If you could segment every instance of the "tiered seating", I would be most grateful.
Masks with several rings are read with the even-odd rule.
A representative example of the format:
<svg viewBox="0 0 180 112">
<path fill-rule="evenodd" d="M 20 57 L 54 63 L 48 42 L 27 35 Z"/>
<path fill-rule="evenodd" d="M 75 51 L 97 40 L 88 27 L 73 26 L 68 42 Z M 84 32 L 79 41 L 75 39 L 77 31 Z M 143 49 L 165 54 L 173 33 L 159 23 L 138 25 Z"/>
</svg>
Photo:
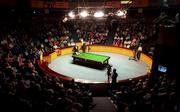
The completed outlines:
<svg viewBox="0 0 180 112">
<path fill-rule="evenodd" d="M 109 93 L 113 101 L 116 105 L 118 109 L 119 112 L 127 112 L 125 111 L 134 112 L 176 112 L 177 110 L 177 102 L 176 85 L 176 81 L 175 79 L 173 80 L 168 79 L 166 75 L 161 75 L 163 76 L 159 76 L 156 83 L 151 88 L 149 85 L 149 78 L 143 78 L 136 80 L 132 80 L 124 84 L 120 83 L 121 84 L 118 84 L 116 88 L 111 88 L 109 89 Z"/>
<path fill-rule="evenodd" d="M 30 112 L 38 111 L 41 112 L 73 112 L 77 111 L 80 112 L 84 112 L 88 111 L 90 107 L 92 102 L 92 98 L 91 93 L 87 85 L 74 83 L 74 81 L 68 82 L 63 82 L 55 77 L 51 77 L 45 74 L 38 69 L 37 62 L 39 58 L 39 53 L 40 49 L 37 43 L 40 40 L 35 40 L 29 36 L 24 27 L 14 24 L 16 26 L 15 28 L 11 27 L 3 26 L 6 31 L 0 32 L 2 37 L 3 37 L 0 44 L 0 98 L 1 110 L 9 112 L 9 111 Z M 20 39 L 19 36 L 23 36 Z"/>
<path fill-rule="evenodd" d="M 55 22 L 50 23 L 47 19 L 42 20 L 42 23 L 34 22 L 35 20 L 27 21 L 21 18 L 17 18 L 15 19 L 7 19 L 6 23 L 1 24 L 0 31 L 0 98 L 1 110 L 9 111 L 32 112 L 36 111 L 45 112 L 84 112 L 88 111 L 92 103 L 92 96 L 87 85 L 75 83 L 73 80 L 70 82 L 63 82 L 55 77 L 51 77 L 44 73 L 38 69 L 37 60 L 39 59 L 41 52 L 50 52 L 59 47 L 66 47 L 73 44 L 75 40 L 87 41 L 91 44 L 106 44 L 108 38 L 113 41 L 113 37 L 108 37 L 108 34 L 115 35 L 112 33 L 117 33 L 118 38 L 114 38 L 114 44 L 117 46 L 123 47 L 126 41 L 130 41 L 130 45 L 142 43 L 145 43 L 144 39 L 148 38 L 150 32 L 148 27 L 141 25 L 141 29 L 137 26 L 141 24 L 137 21 L 129 25 L 119 24 L 119 27 L 113 31 L 109 30 L 105 23 L 101 28 L 96 23 L 92 25 L 93 21 L 87 24 L 86 23 L 78 25 L 76 23 L 68 26 L 63 26 L 63 24 L 59 24 L 59 18 L 55 18 Z M 112 99 L 117 106 L 119 111 L 124 112 L 122 111 L 138 112 L 142 111 L 147 112 L 174 112 L 177 110 L 176 93 L 176 80 L 169 80 L 166 75 L 158 76 L 158 79 L 152 88 L 148 86 L 149 79 L 148 78 L 137 80 L 133 80 L 126 84 L 120 84 L 116 87 L 110 88 L 109 91 Z M 32 26 L 27 26 L 23 23 L 32 23 Z M 111 24 L 111 21 L 107 22 Z M 101 29 L 98 32 L 97 29 Z"/>
</svg>

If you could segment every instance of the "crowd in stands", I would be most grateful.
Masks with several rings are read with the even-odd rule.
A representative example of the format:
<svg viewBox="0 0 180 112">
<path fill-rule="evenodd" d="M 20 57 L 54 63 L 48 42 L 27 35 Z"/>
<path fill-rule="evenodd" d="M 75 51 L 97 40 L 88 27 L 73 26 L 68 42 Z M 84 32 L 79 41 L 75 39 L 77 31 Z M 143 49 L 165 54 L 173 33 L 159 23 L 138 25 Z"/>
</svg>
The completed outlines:
<svg viewBox="0 0 180 112">
<path fill-rule="evenodd" d="M 115 46 L 129 48 L 134 48 L 132 47 L 137 46 L 141 43 L 142 45 L 146 39 L 151 37 L 153 35 L 151 34 L 150 36 L 151 30 L 150 32 L 151 26 L 144 22 L 139 20 L 140 21 L 135 21 L 135 22 L 133 21 L 132 23 L 128 22 L 130 23 L 119 24 L 116 30 L 116 32 L 114 38 L 113 45 Z"/>
<path fill-rule="evenodd" d="M 96 20 L 98 21 L 93 20 L 89 20 L 85 21 L 81 20 L 75 21 L 69 21 L 65 23 L 62 22 L 56 19 L 50 22 L 46 17 L 45 19 L 43 19 L 39 22 L 33 22 L 32 28 L 32 32 L 34 38 L 35 36 L 36 45 L 40 46 L 45 52 L 54 50 L 54 49 L 66 47 L 75 45 L 76 42 L 85 42 L 87 45 L 96 44 L 111 45 L 119 47 L 123 47 L 133 49 L 137 49 L 140 44 L 143 48 L 143 51 L 147 53 L 151 56 L 153 55 L 154 47 L 152 43 L 150 45 L 146 46 L 147 41 L 155 34 L 155 29 L 145 21 L 145 19 L 129 21 L 117 22 L 117 26 L 115 26 L 110 22 L 112 21 Z M 115 28 L 110 28 L 112 27 L 117 27 Z"/>
<path fill-rule="evenodd" d="M 15 23 L 14 22 L 13 27 L 9 27 L 7 22 L 7 24 L 1 27 L 0 34 L 1 34 L 0 49 L 0 98 L 1 110 L 9 111 L 30 112 L 36 111 L 45 112 L 84 112 L 88 111 L 91 106 L 92 102 L 92 94 L 89 90 L 87 85 L 74 83 L 74 81 L 68 82 L 63 82 L 57 78 L 49 76 L 41 72 L 36 63 L 40 56 L 39 52 L 47 46 L 47 51 L 51 51 L 51 47 L 43 43 L 42 38 L 34 38 L 30 37 L 29 31 L 22 26 Z"/>
<path fill-rule="evenodd" d="M 37 22 L 39 23 L 34 22 L 33 27 L 33 31 L 34 37 L 36 37 L 40 40 L 36 40 L 41 47 L 45 47 L 43 49 L 53 50 L 54 49 L 66 47 L 75 45 L 75 42 L 86 42 L 89 44 L 104 44 L 107 38 L 107 33 L 104 28 L 105 28 L 105 25 L 100 25 L 104 27 L 97 27 L 96 23 L 91 22 L 93 21 L 87 22 L 73 22 L 65 23 L 67 24 L 58 21 L 48 22 L 49 21 L 45 19 L 40 22 Z"/>
<path fill-rule="evenodd" d="M 109 87 L 108 91 L 110 96 L 112 100 L 116 106 L 118 112 L 177 112 L 179 108 L 178 102 L 177 83 L 177 79 L 170 74 L 162 73 L 157 73 L 154 79 L 153 79 L 147 76 L 147 77 L 136 79 L 130 79 L 124 83 L 120 83 Z M 132 49 L 140 44 L 142 44 L 144 52 L 151 56 L 153 56 L 153 52 L 155 48 L 155 41 L 153 41 L 154 36 L 155 34 L 157 38 L 156 28 L 154 26 L 146 25 L 146 23 L 141 23 L 144 21 L 139 21 L 129 24 L 117 26 L 117 31 L 114 38 L 113 45 Z M 144 50 L 147 49 L 147 51 Z"/>
<path fill-rule="evenodd" d="M 166 74 L 163 74 L 159 76 L 156 82 L 153 86 L 149 86 L 149 78 L 143 78 L 135 80 L 130 80 L 129 82 L 122 84 L 118 84 L 120 85 L 115 87 L 117 88 L 110 88 L 109 91 L 110 96 L 116 106 L 117 106 L 118 112 L 177 112 L 178 108 L 177 102 L 178 102 L 176 90 L 176 80 L 174 79 L 170 80 L 167 76 Z"/>
<path fill-rule="evenodd" d="M 1 110 L 11 111 L 30 112 L 36 111 L 45 112 L 84 112 L 89 111 L 93 103 L 92 94 L 89 90 L 88 86 L 84 84 L 78 84 L 73 81 L 69 82 L 64 82 L 55 77 L 51 77 L 41 72 L 37 66 L 37 62 L 42 52 L 50 52 L 57 48 L 72 46 L 78 41 L 84 41 L 90 44 L 106 44 L 109 38 L 113 39 L 112 45 L 120 47 L 133 48 L 133 46 L 139 45 L 140 43 L 144 44 L 147 38 L 151 37 L 151 32 L 148 32 L 150 28 L 138 21 L 134 23 L 119 24 L 115 32 L 114 37 L 108 37 L 111 32 L 108 29 L 107 24 L 95 23 L 91 20 L 89 23 L 85 22 L 64 24 L 58 21 L 50 22 L 46 19 L 42 18 L 42 22 L 33 22 L 31 28 L 27 29 L 20 23 L 27 20 L 23 20 L 13 23 L 7 23 L 0 28 L 0 98 Z M 159 77 L 158 82 L 150 89 L 147 85 L 148 79 L 142 79 L 138 81 L 132 81 L 127 85 L 120 86 L 114 90 L 109 90 L 113 100 L 118 107 L 120 111 L 129 112 L 134 112 L 140 110 L 140 107 L 144 107 L 146 111 L 157 112 L 165 112 L 169 110 L 175 111 L 177 108 L 175 100 L 176 96 L 175 89 L 175 80 L 168 80 L 165 75 Z M 153 55 L 153 47 L 151 52 Z"/>
<path fill-rule="evenodd" d="M 79 41 L 84 42 L 85 42 L 89 45 L 94 44 L 113 45 L 114 46 L 128 48 L 132 49 L 136 49 L 141 45 L 142 47 L 145 46 L 148 40 L 149 39 L 156 33 L 154 27 L 148 23 L 143 19 L 139 20 L 127 21 L 120 21 L 122 22 L 117 21 L 116 26 L 113 25 L 112 21 L 80 21 L 80 20 L 77 22 L 70 22 L 65 29 L 71 35 L 70 37 L 74 38 Z M 144 48 L 143 50 L 151 56 L 153 55 L 154 47 L 151 43 L 150 45 Z"/>
<path fill-rule="evenodd" d="M 77 21 L 67 21 L 69 22 L 63 24 L 66 24 L 64 28 L 66 33 L 68 32 L 69 37 L 74 39 L 75 41 L 84 42 L 85 42 L 90 45 L 93 44 L 105 44 L 108 37 L 107 38 L 108 34 L 107 26 L 104 21 L 86 20 L 88 21 L 79 20 Z"/>
</svg>

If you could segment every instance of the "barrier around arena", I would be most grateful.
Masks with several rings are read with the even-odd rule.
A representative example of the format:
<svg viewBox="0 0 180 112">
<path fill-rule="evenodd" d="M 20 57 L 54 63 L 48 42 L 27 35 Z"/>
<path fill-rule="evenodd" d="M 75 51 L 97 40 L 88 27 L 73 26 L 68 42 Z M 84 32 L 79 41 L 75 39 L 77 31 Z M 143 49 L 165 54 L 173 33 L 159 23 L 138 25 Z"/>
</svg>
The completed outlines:
<svg viewBox="0 0 180 112">
<path fill-rule="evenodd" d="M 52 61 L 60 56 L 71 54 L 72 54 L 72 51 L 73 47 L 67 47 L 65 48 L 57 49 L 45 56 L 43 56 L 43 59 L 38 62 L 40 63 L 38 63 L 42 71 L 49 75 L 57 77 L 63 80 L 67 80 L 69 81 L 73 79 L 73 78 L 65 76 L 62 74 L 57 73 L 53 71 L 49 68 L 48 67 L 48 63 L 52 62 Z M 89 45 L 88 48 L 88 52 L 105 52 L 114 53 L 127 56 L 130 57 L 134 56 L 133 55 L 133 51 L 129 49 L 125 48 L 116 47 L 114 46 L 98 45 Z M 140 61 L 144 62 L 147 66 L 148 69 L 147 74 L 144 75 L 150 74 L 150 73 L 152 66 L 152 62 L 153 62 L 151 58 L 145 54 L 141 52 Z M 82 43 L 78 43 L 79 49 L 81 45 L 81 44 Z"/>
</svg>

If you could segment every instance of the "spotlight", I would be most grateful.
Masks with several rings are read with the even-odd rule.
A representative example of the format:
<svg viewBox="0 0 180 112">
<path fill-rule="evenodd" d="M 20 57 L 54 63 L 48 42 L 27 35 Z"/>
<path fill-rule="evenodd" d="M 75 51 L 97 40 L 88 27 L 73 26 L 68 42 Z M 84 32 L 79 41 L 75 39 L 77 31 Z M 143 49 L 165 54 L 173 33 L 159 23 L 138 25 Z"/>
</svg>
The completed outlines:
<svg viewBox="0 0 180 112">
<path fill-rule="evenodd" d="M 94 13 L 94 17 L 95 17 L 99 18 L 104 16 L 104 12 L 100 11 L 98 11 Z"/>
<path fill-rule="evenodd" d="M 125 5 L 126 4 L 131 4 L 132 2 L 132 0 L 121 0 L 121 2 L 120 3 Z"/>
<path fill-rule="evenodd" d="M 75 16 L 74 12 L 69 12 L 68 15 L 69 17 L 74 18 L 75 18 Z"/>
<path fill-rule="evenodd" d="M 80 15 L 80 16 L 84 18 L 88 16 L 89 15 L 87 11 L 85 10 L 81 12 Z"/>
</svg>

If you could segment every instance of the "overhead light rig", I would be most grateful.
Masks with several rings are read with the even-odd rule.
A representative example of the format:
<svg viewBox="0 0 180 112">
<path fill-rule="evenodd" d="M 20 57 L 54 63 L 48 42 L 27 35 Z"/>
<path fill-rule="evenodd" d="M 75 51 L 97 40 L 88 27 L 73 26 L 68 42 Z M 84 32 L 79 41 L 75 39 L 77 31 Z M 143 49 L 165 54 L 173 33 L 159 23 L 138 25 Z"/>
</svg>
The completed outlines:
<svg viewBox="0 0 180 112">
<path fill-rule="evenodd" d="M 102 7 L 77 7 L 66 14 L 65 17 L 63 21 L 66 22 L 67 20 L 78 19 L 105 19 L 109 16 L 117 17 L 122 18 L 126 18 L 127 13 L 127 9 L 113 9 L 113 10 L 108 8 Z"/>
<path fill-rule="evenodd" d="M 86 19 L 106 19 L 110 16 L 114 18 L 124 18 L 122 19 L 126 18 L 127 14 L 127 10 L 131 7 L 132 1 L 133 0 L 121 0 L 120 4 L 122 4 L 122 7 L 120 8 L 111 8 L 107 6 L 105 6 L 105 0 L 103 4 L 103 6 L 99 6 L 93 7 L 88 6 L 88 7 L 84 5 L 85 6 L 81 7 L 79 5 L 79 1 L 78 3 L 78 7 L 77 7 L 70 11 L 66 14 L 64 20 L 63 18 L 63 22 L 65 22 L 69 20 Z"/>
</svg>

